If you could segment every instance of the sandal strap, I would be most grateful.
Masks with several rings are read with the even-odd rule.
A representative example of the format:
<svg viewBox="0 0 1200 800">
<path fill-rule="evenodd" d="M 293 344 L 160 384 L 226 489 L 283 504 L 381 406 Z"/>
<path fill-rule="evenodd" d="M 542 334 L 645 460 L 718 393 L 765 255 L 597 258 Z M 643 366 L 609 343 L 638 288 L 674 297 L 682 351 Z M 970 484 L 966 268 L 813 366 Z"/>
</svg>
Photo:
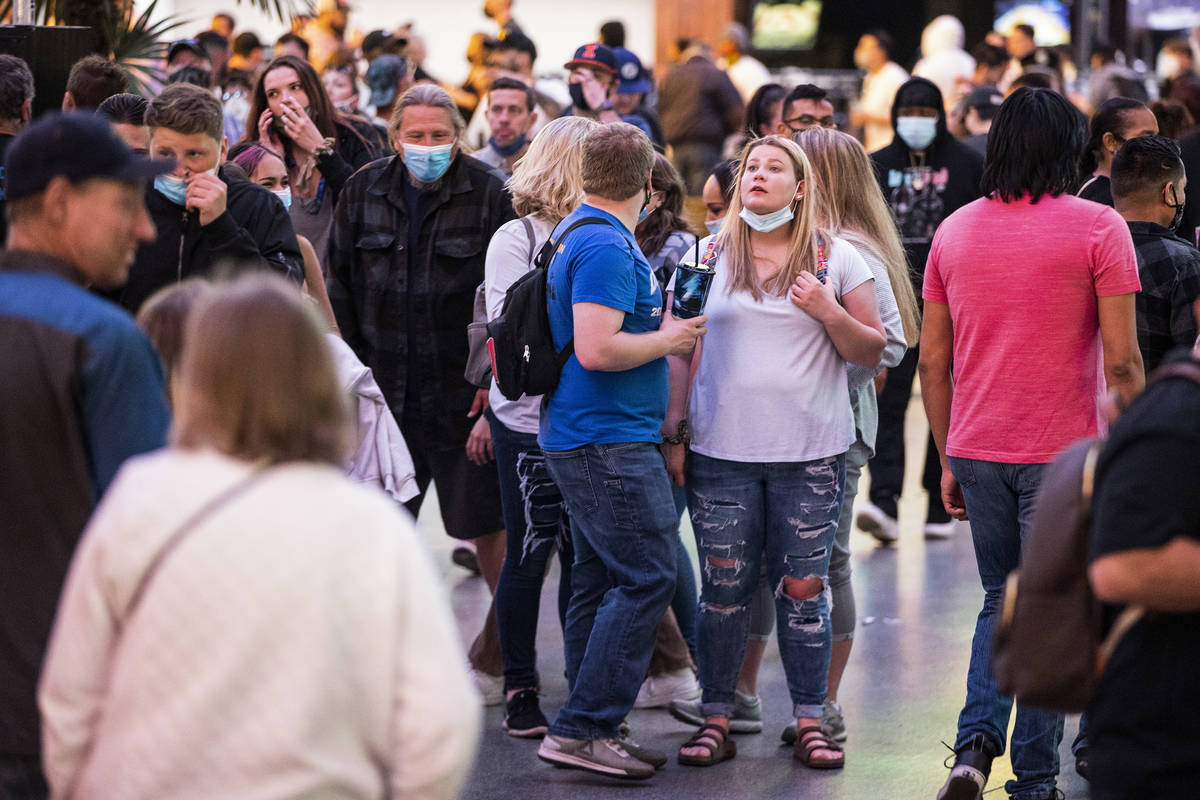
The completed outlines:
<svg viewBox="0 0 1200 800">
<path fill-rule="evenodd" d="M 815 750 L 841 751 L 842 747 L 829 738 L 819 726 L 808 726 L 797 731 L 797 744 L 804 749 L 807 754 L 811 754 Z M 807 734 L 815 734 L 806 738 Z"/>
<path fill-rule="evenodd" d="M 683 748 L 702 747 L 707 749 L 711 752 L 715 752 L 723 746 L 727 736 L 726 731 L 718 725 L 710 724 L 705 724 L 698 729 L 697 733 L 681 746 Z"/>
</svg>

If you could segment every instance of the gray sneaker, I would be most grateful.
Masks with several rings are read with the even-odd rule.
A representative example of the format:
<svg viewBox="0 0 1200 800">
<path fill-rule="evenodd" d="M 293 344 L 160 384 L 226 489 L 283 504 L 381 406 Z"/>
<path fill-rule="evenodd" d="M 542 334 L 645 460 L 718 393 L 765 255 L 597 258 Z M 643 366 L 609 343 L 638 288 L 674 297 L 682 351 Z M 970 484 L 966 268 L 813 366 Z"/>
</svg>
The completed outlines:
<svg viewBox="0 0 1200 800">
<path fill-rule="evenodd" d="M 546 734 L 538 751 L 538 758 L 557 767 L 578 769 L 606 776 L 624 779 L 647 779 L 655 773 L 654 767 L 634 757 L 615 739 L 581 740 Z"/>
<path fill-rule="evenodd" d="M 763 727 L 761 703 L 759 697 L 735 692 L 735 708 L 729 723 L 730 733 L 760 733 Z M 701 710 L 701 702 L 697 700 L 674 700 L 669 706 L 669 713 L 677 719 L 686 723 L 699 726 L 704 724 L 705 718 Z"/>
<path fill-rule="evenodd" d="M 821 724 L 822 732 L 832 740 L 839 744 L 844 744 L 847 739 L 847 735 L 842 706 L 836 701 L 825 700 Z"/>
<path fill-rule="evenodd" d="M 616 741 L 633 757 L 660 770 L 668 761 L 667 755 L 663 752 L 639 744 L 629 738 L 628 734 L 621 734 Z"/>
</svg>

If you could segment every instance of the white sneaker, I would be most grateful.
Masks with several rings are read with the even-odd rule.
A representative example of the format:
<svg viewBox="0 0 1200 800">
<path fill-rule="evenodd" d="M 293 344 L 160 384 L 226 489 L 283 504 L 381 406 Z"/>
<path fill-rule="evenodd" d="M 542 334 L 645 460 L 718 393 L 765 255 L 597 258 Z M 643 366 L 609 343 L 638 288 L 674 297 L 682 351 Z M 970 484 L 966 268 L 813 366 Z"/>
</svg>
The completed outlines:
<svg viewBox="0 0 1200 800">
<path fill-rule="evenodd" d="M 957 529 L 957 521 L 952 519 L 944 523 L 927 523 L 924 527 L 924 535 L 926 539 L 935 540 L 944 540 L 952 537 L 955 533 Z"/>
<path fill-rule="evenodd" d="M 472 667 L 471 671 L 477 689 L 481 697 L 484 706 L 498 706 L 503 704 L 505 700 L 504 681 L 503 676 L 491 676 Z"/>
<path fill-rule="evenodd" d="M 701 690 L 695 675 L 690 668 L 684 668 L 676 671 L 648 677 L 643 683 L 634 704 L 634 708 L 651 708 L 666 707 L 674 700 L 694 700 L 700 698 Z"/>
<path fill-rule="evenodd" d="M 899 537 L 899 530 L 898 521 L 884 512 L 872 503 L 867 502 L 862 504 L 855 517 L 855 524 L 861 530 L 871 535 L 881 543 L 888 544 L 896 542 Z"/>
</svg>

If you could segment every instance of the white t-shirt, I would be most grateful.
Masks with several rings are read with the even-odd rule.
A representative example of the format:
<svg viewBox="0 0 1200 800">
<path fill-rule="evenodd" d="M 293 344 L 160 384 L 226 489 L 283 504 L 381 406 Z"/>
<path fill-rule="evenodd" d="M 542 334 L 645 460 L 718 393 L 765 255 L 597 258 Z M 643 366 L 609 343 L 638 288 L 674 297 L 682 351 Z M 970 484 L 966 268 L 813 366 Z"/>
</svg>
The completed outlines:
<svg viewBox="0 0 1200 800">
<path fill-rule="evenodd" d="M 783 296 L 765 296 L 759 303 L 747 292 L 728 293 L 726 255 L 720 255 L 705 309 L 707 328 L 689 402 L 691 450 L 710 457 L 741 462 L 803 462 L 845 453 L 857 438 L 847 386 L 846 363 L 820 323 Z M 838 298 L 874 277 L 858 252 L 844 240 L 835 238 L 828 251 L 828 274 Z M 701 252 L 713 236 L 701 242 Z"/>
<path fill-rule="evenodd" d="M 874 117 L 890 118 L 892 106 L 898 89 L 908 80 L 909 76 L 903 68 L 893 62 L 889 62 L 876 74 L 867 74 L 863 79 L 860 106 L 863 111 Z M 864 148 L 869 154 L 891 143 L 894 135 L 894 130 L 890 121 L 886 123 L 869 123 L 864 126 Z"/>
<path fill-rule="evenodd" d="M 492 320 L 500 315 L 508 288 L 532 268 L 532 258 L 552 233 L 554 225 L 535 216 L 508 221 L 498 229 L 490 241 L 485 259 L 485 296 L 488 319 Z M 524 396 L 514 402 L 505 398 L 493 378 L 489 393 L 489 405 L 496 418 L 510 430 L 532 434 L 539 433 L 541 396 L 530 397 Z M 533 235 L 531 240 L 523 219 L 529 221 Z"/>
</svg>

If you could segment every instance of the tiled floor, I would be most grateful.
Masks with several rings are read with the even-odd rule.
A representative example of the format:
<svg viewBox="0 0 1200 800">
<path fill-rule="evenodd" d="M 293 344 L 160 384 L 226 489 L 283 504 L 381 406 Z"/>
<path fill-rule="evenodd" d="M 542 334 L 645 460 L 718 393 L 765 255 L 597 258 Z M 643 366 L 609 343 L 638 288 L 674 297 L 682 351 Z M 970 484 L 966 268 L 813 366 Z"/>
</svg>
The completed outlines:
<svg viewBox="0 0 1200 800">
<path fill-rule="evenodd" d="M 667 751 L 672 757 L 667 766 L 648 782 L 616 782 L 574 771 L 557 770 L 536 759 L 536 742 L 512 739 L 501 728 L 502 708 L 486 708 L 484 737 L 476 766 L 463 797 L 478 800 L 498 798 L 706 798 L 804 798 L 808 800 L 933 800 L 947 773 L 942 761 L 950 752 L 941 742 L 953 742 L 957 714 L 963 700 L 970 638 L 982 598 L 968 528 L 950 541 L 925 542 L 921 535 L 924 507 L 915 458 L 922 454 L 925 423 L 916 397 L 908 415 L 909 480 L 901 510 L 902 537 L 898 546 L 884 549 L 859 531 L 852 539 L 859 620 L 855 648 L 840 691 L 849 731 L 845 770 L 833 772 L 815 772 L 793 762 L 790 750 L 781 746 L 777 735 L 788 722 L 787 691 L 775 644 L 770 645 L 759 683 L 766 721 L 764 734 L 738 736 L 738 758 L 712 768 L 680 767 L 673 754 L 691 730 L 660 710 L 635 711 L 630 718 L 637 741 Z M 475 636 L 487 607 L 487 588 L 480 580 L 449 564 L 449 541 L 441 531 L 434 506 L 422 513 L 419 527 L 442 565 L 465 643 Z M 543 687 L 542 708 L 551 719 L 565 698 L 560 631 L 554 606 L 557 568 L 545 587 L 539 632 L 539 664 Z M 1069 747 L 1077 722 L 1070 718 L 1061 751 L 1063 767 L 1059 786 L 1068 798 L 1087 798 L 1086 784 L 1074 773 Z M 1006 757 L 995 763 L 987 797 L 1004 798 L 1003 782 L 1012 776 Z M 685 539 L 692 548 L 691 527 L 684 527 Z"/>
</svg>

